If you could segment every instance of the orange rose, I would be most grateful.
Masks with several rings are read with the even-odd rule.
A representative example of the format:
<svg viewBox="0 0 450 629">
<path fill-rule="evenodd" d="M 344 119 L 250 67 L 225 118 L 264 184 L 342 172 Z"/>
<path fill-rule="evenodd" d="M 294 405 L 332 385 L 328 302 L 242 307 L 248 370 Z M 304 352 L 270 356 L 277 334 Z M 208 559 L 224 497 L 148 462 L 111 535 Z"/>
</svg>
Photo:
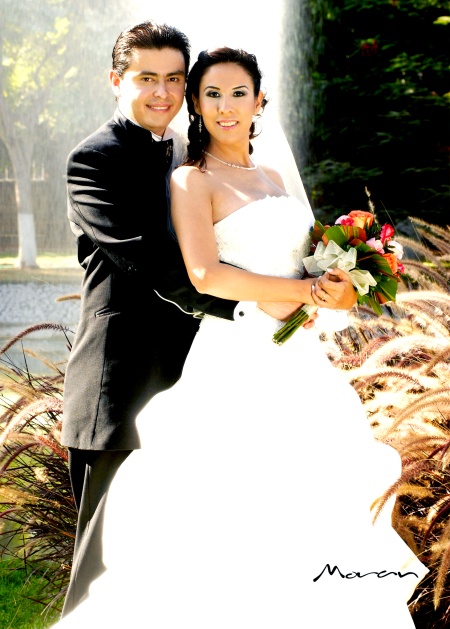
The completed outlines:
<svg viewBox="0 0 450 629">
<path fill-rule="evenodd" d="M 374 219 L 374 215 L 370 212 L 358 210 L 354 210 L 349 212 L 348 216 L 352 218 L 355 226 L 359 227 L 362 229 L 366 229 L 370 227 L 373 223 Z"/>
<path fill-rule="evenodd" d="M 385 258 L 389 265 L 394 275 L 395 274 L 396 274 L 398 270 L 398 264 L 396 256 L 392 253 L 386 253 L 388 254 L 383 254 L 382 257 Z"/>
</svg>

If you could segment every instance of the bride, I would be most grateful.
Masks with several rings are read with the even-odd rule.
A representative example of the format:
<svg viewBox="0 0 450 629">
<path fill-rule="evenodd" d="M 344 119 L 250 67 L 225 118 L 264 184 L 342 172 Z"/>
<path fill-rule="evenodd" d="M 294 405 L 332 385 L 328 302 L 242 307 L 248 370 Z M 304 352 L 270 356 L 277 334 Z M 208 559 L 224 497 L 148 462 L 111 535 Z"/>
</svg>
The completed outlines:
<svg viewBox="0 0 450 629">
<path fill-rule="evenodd" d="M 191 281 L 198 291 L 243 302 L 244 317 L 237 323 L 205 315 L 177 385 L 153 398 L 137 418 L 143 447 L 132 453 L 120 469 L 109 494 L 104 523 L 104 560 L 108 570 L 91 586 L 89 598 L 58 624 L 61 628 L 105 626 L 162 629 L 296 629 L 414 627 L 406 602 L 427 571 L 392 527 L 387 508 L 373 524 L 372 503 L 400 474 L 400 458 L 392 448 L 375 441 L 358 395 L 328 360 L 316 330 L 299 329 L 282 347 L 272 343 L 272 334 L 283 324 L 275 317 L 284 302 L 310 303 L 327 309 L 351 309 L 357 297 L 347 275 L 338 270 L 319 279 L 302 278 L 302 258 L 308 254 L 312 213 L 309 207 L 287 194 L 280 174 L 252 161 L 253 119 L 267 104 L 260 88 L 261 74 L 254 56 L 237 49 L 222 48 L 201 52 L 189 75 L 186 94 L 190 118 L 188 160 L 172 174 L 171 189 L 173 223 Z"/>
</svg>

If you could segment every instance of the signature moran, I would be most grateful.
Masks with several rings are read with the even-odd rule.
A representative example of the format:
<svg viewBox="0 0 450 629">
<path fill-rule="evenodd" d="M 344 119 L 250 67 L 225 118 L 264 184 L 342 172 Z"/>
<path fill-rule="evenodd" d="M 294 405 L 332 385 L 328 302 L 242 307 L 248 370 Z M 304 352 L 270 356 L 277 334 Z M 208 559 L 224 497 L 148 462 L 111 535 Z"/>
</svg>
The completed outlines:
<svg viewBox="0 0 450 629">
<path fill-rule="evenodd" d="M 409 575 L 413 575 L 418 578 L 417 574 L 413 572 L 407 572 L 403 573 L 399 572 L 389 572 L 384 570 L 377 572 L 375 571 L 362 574 L 356 571 L 352 571 L 348 573 L 343 574 L 340 570 L 336 565 L 332 568 L 331 568 L 330 564 L 326 564 L 324 568 L 320 574 L 313 579 L 313 583 L 314 582 L 318 581 L 322 576 L 327 569 L 330 576 L 331 576 L 337 571 L 341 578 L 346 579 L 362 578 L 366 577 L 370 575 L 375 575 L 379 578 L 384 578 L 388 576 L 396 576 L 402 578 Z"/>
</svg>

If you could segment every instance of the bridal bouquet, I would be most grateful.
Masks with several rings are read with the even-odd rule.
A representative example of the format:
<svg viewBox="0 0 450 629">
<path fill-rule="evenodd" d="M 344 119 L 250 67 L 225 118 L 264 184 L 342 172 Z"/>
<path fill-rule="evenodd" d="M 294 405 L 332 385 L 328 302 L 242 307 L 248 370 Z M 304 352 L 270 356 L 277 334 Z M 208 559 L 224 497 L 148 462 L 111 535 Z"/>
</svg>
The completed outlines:
<svg viewBox="0 0 450 629">
<path fill-rule="evenodd" d="M 324 226 L 316 220 L 311 232 L 311 255 L 303 259 L 304 266 L 309 275 L 320 276 L 329 269 L 340 268 L 348 274 L 357 292 L 357 302 L 368 306 L 378 315 L 382 314 L 381 305 L 390 301 L 395 301 L 400 274 L 404 273 L 404 267 L 399 261 L 403 255 L 403 248 L 401 244 L 392 239 L 396 230 L 389 224 L 380 225 L 372 212 L 356 210 L 338 218 L 332 226 Z M 308 320 L 311 314 L 317 310 L 319 306 L 305 304 L 274 334 L 273 341 L 281 346 L 294 332 Z"/>
</svg>

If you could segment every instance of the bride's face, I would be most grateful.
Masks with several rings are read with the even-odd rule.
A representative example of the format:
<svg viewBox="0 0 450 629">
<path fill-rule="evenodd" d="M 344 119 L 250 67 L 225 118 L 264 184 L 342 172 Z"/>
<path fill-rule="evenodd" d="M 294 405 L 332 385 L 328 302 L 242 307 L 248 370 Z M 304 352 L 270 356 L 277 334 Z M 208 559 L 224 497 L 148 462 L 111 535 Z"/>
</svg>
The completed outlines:
<svg viewBox="0 0 450 629">
<path fill-rule="evenodd" d="M 229 144 L 244 141 L 248 143 L 250 127 L 252 123 L 253 116 L 259 112 L 263 97 L 262 91 L 255 97 L 254 86 L 251 76 L 238 64 L 231 62 L 216 64 L 207 69 L 201 80 L 198 99 L 194 98 L 196 112 L 202 115 L 204 124 L 212 139 Z"/>
</svg>

